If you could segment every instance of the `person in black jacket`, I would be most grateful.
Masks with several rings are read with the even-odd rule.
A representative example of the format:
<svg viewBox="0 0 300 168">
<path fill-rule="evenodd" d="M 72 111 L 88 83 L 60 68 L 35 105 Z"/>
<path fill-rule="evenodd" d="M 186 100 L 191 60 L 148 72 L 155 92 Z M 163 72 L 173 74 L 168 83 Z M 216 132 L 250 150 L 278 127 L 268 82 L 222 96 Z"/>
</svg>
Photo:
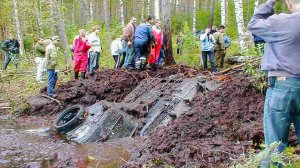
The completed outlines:
<svg viewBox="0 0 300 168">
<path fill-rule="evenodd" d="M 11 33 L 9 36 L 9 39 L 3 41 L 1 48 L 6 52 L 5 57 L 4 64 L 3 62 L 3 67 L 4 71 L 6 69 L 8 65 L 12 58 L 13 60 L 13 61 L 15 69 L 17 69 L 18 61 L 19 49 L 20 45 L 18 41 L 19 40 L 14 39 Z"/>
</svg>

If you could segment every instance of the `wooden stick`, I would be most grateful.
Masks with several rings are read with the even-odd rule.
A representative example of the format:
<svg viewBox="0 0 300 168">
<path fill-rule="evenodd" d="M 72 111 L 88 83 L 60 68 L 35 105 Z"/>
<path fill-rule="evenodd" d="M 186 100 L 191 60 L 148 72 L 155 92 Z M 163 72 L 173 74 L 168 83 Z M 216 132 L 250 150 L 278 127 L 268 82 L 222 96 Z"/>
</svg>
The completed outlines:
<svg viewBox="0 0 300 168">
<path fill-rule="evenodd" d="M 59 104 L 60 105 L 62 105 L 59 100 L 56 99 L 46 95 L 43 95 L 41 96 L 49 99 Z"/>
</svg>

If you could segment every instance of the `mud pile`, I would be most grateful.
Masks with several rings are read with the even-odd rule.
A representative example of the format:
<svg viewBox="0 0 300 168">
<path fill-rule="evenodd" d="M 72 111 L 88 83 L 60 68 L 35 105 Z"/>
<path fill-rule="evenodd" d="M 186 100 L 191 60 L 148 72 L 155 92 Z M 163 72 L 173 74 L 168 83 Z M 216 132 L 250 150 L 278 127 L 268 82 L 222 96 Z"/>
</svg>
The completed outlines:
<svg viewBox="0 0 300 168">
<path fill-rule="evenodd" d="M 139 167 L 149 162 L 149 160 L 155 160 L 155 163 L 161 166 L 164 164 L 179 167 L 228 167 L 230 164 L 230 158 L 234 158 L 245 151 L 251 146 L 259 145 L 263 138 L 261 119 L 262 119 L 263 95 L 257 92 L 252 86 L 250 81 L 243 77 L 232 77 L 221 85 L 220 89 L 206 93 L 205 95 L 199 95 L 192 101 L 192 109 L 173 122 L 151 134 L 148 138 L 144 140 L 143 144 L 135 153 L 129 162 L 123 167 Z"/>
<path fill-rule="evenodd" d="M 73 80 L 63 85 L 58 86 L 56 90 L 56 94 L 58 95 L 57 100 L 59 100 L 61 105 L 56 102 L 40 97 L 30 97 L 27 102 L 28 102 L 29 106 L 22 115 L 42 115 L 55 114 L 59 112 L 63 109 L 67 107 L 72 105 L 79 104 L 86 106 L 91 105 L 101 100 L 106 100 L 112 102 L 121 102 L 124 98 L 127 95 L 144 79 L 152 80 L 154 78 L 158 77 L 162 78 L 167 77 L 174 74 L 181 73 L 188 77 L 194 76 L 199 73 L 194 69 L 182 65 L 178 66 L 165 67 L 156 71 L 138 71 L 116 70 L 112 69 L 100 71 L 98 72 L 92 77 L 83 81 L 77 80 L 78 81 Z M 41 94 L 45 94 L 45 89 L 41 90 Z"/>
</svg>

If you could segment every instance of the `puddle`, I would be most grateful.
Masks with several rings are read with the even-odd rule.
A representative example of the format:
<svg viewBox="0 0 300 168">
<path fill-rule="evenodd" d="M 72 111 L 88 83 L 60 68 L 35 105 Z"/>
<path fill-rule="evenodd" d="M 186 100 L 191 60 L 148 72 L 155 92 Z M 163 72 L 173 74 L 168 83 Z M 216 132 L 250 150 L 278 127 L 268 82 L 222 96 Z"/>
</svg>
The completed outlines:
<svg viewBox="0 0 300 168">
<path fill-rule="evenodd" d="M 68 141 L 66 138 L 55 131 L 52 126 L 53 117 L 25 117 L 14 120 L 3 117 L 0 117 L 0 168 L 22 167 L 37 168 L 60 167 L 80 167 L 84 168 L 89 167 L 107 168 L 112 167 L 119 167 L 130 158 L 132 150 L 136 142 L 134 139 L 130 138 L 119 139 L 110 141 L 103 143 L 79 144 Z"/>
</svg>

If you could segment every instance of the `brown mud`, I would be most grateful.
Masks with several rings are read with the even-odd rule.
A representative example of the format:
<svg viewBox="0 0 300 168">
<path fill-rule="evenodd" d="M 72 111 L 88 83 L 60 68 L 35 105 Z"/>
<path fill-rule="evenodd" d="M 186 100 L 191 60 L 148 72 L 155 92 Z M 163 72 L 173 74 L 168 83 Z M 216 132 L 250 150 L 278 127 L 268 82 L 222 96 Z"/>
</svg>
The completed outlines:
<svg viewBox="0 0 300 168">
<path fill-rule="evenodd" d="M 124 167 L 140 167 L 144 164 L 147 164 L 150 160 L 154 160 L 160 164 L 172 165 L 176 167 L 228 167 L 231 162 L 230 158 L 234 159 L 251 147 L 257 147 L 261 143 L 263 138 L 262 127 L 262 117 L 263 95 L 255 90 L 250 81 L 244 77 L 231 77 L 231 79 L 226 80 L 219 89 L 209 92 L 204 95 L 198 95 L 192 102 L 192 109 L 176 120 L 170 123 L 165 127 L 161 128 L 144 140 L 143 144 L 135 153 L 131 159 Z"/>
<path fill-rule="evenodd" d="M 58 96 L 56 99 L 60 101 L 60 105 L 56 102 L 49 100 L 49 99 L 38 96 L 29 97 L 27 103 L 29 104 L 28 108 L 20 115 L 44 115 L 55 114 L 59 112 L 63 109 L 69 106 L 76 104 L 80 104 L 86 106 L 88 106 L 102 100 L 106 100 L 112 102 L 121 102 L 142 80 L 147 79 L 151 80 L 154 78 L 162 78 L 179 73 L 181 73 L 189 77 L 195 76 L 198 72 L 194 69 L 181 65 L 183 66 L 175 66 L 167 67 L 153 71 L 149 70 L 145 71 L 138 71 L 116 70 L 110 69 L 97 72 L 94 76 L 87 79 L 83 81 L 79 80 L 77 81 L 73 80 L 57 87 L 56 93 Z M 45 88 L 41 90 L 41 95 L 45 93 L 46 89 Z"/>
</svg>

